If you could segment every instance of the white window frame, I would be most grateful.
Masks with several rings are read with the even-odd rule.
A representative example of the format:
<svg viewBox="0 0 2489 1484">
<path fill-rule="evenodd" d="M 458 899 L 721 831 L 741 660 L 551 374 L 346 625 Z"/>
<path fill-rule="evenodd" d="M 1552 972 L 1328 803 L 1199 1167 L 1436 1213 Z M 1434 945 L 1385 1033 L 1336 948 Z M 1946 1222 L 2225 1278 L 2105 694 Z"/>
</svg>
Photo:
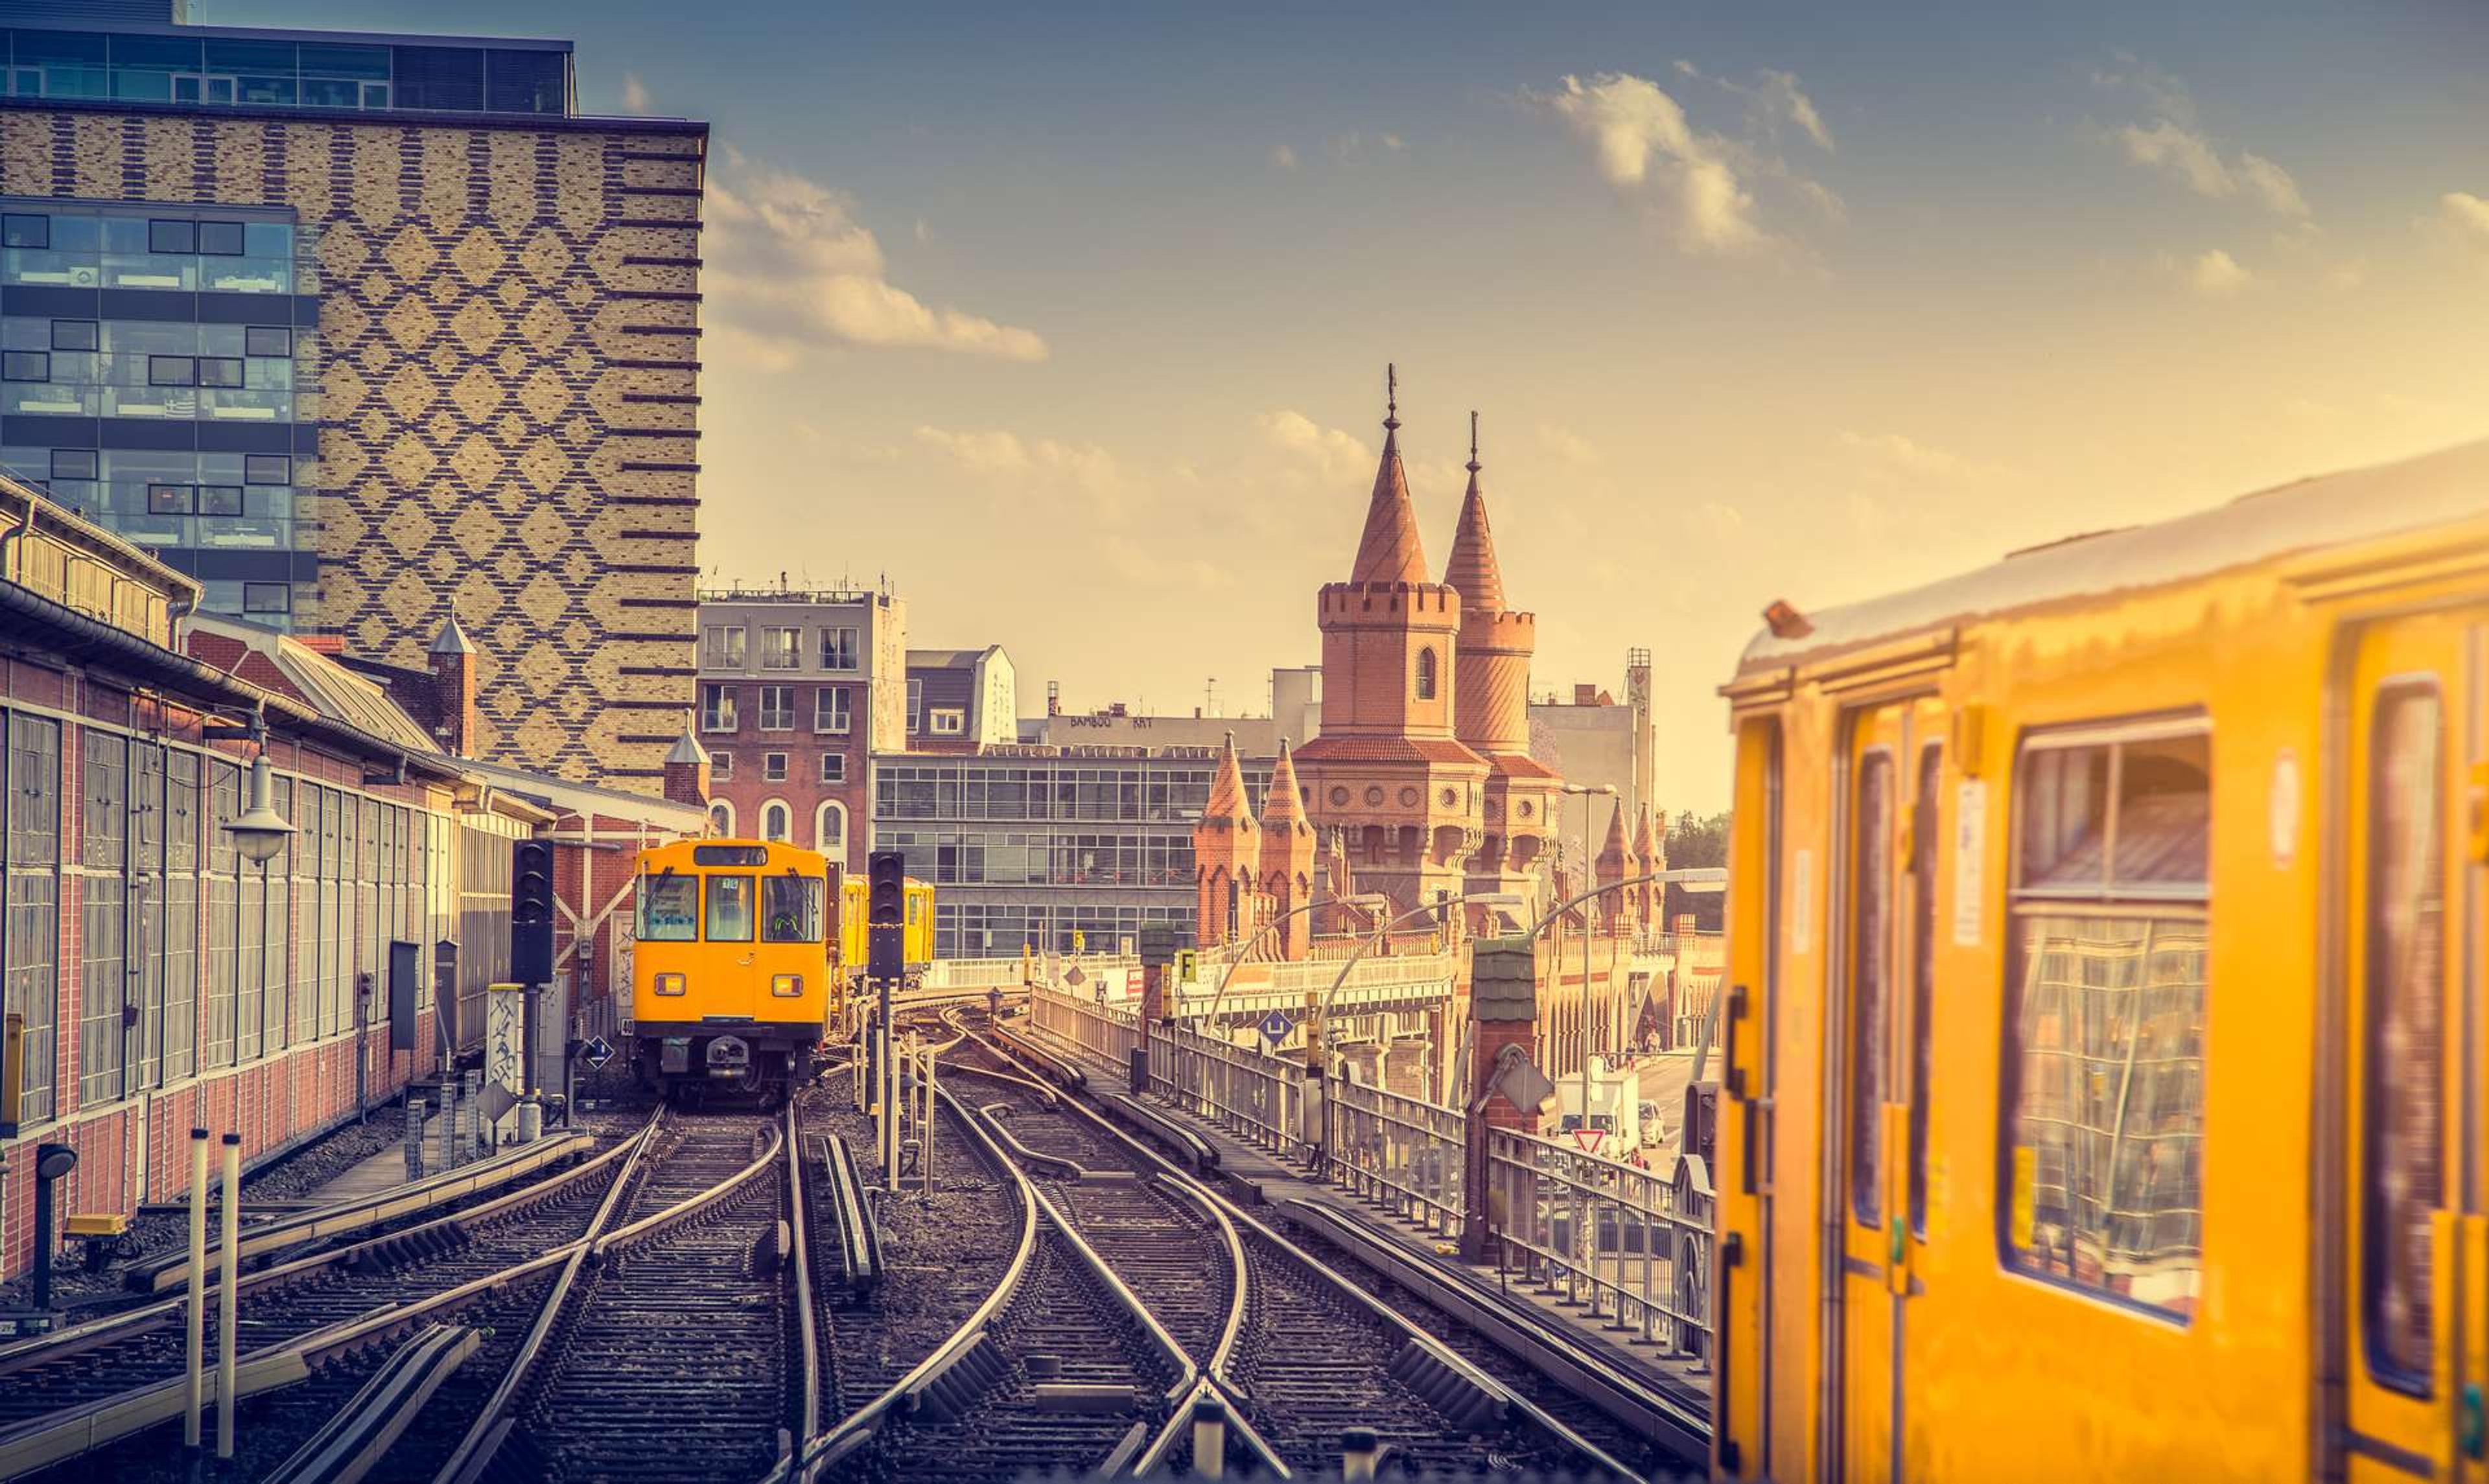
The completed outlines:
<svg viewBox="0 0 2489 1484">
<path fill-rule="evenodd" d="M 781 840 L 792 844 L 792 810 L 784 798 L 773 797 L 763 801 L 758 813 L 758 838 L 765 840 Z M 769 833 L 772 810 L 784 817 L 783 835 L 773 836 Z"/>
<path fill-rule="evenodd" d="M 714 750 L 710 752 L 711 777 L 713 783 L 731 782 L 733 777 L 733 753 L 724 750 Z"/>
<path fill-rule="evenodd" d="M 816 851 L 843 867 L 848 850 L 846 834 L 848 817 L 845 806 L 837 800 L 824 801 L 816 808 L 815 836 Z M 832 842 L 827 827 L 834 818 L 838 823 L 836 841 Z"/>
<path fill-rule="evenodd" d="M 934 708 L 930 714 L 930 727 L 932 734 L 946 736 L 964 736 L 966 728 L 965 709 L 958 707 Z"/>
<path fill-rule="evenodd" d="M 794 730 L 794 686 L 783 684 L 767 684 L 759 687 L 756 701 L 756 725 L 760 731 L 782 732 Z M 784 706 L 776 712 L 780 719 L 776 725 L 771 724 L 772 709 L 769 703 L 769 695 L 773 691 L 784 693 Z"/>
<path fill-rule="evenodd" d="M 844 686 L 822 686 L 815 693 L 815 734 L 833 735 L 846 735 L 852 730 L 852 696 L 849 688 Z M 826 702 L 830 709 L 830 725 L 824 725 L 822 708 Z"/>
<path fill-rule="evenodd" d="M 835 752 L 825 752 L 820 757 L 819 782 L 825 785 L 843 785 L 846 782 L 845 754 Z"/>
<path fill-rule="evenodd" d="M 923 680 L 919 677 L 910 677 L 906 683 L 907 732 L 912 735 L 922 731 L 923 712 Z"/>
<path fill-rule="evenodd" d="M 748 628 L 741 624 L 707 625 L 702 631 L 701 669 L 746 671 L 749 667 Z M 730 659 L 722 652 L 726 646 L 716 642 L 718 637 L 734 635 L 733 646 L 736 655 Z"/>
<path fill-rule="evenodd" d="M 784 752 L 764 752 L 762 780 L 768 782 L 787 782 L 788 755 Z"/>
<path fill-rule="evenodd" d="M 701 730 L 706 733 L 731 733 L 739 729 L 739 710 L 737 691 L 734 686 L 704 681 L 701 698 Z M 713 715 L 708 703 L 708 690 L 716 690 L 722 704 Z"/>
<path fill-rule="evenodd" d="M 842 672 L 853 672 L 860 668 L 859 631 L 857 627 L 845 625 L 827 625 L 818 630 L 821 643 L 820 670 Z M 831 636 L 843 636 L 835 641 Z"/>
<path fill-rule="evenodd" d="M 764 626 L 761 630 L 762 642 L 759 656 L 759 669 L 765 671 L 795 671 L 802 669 L 802 628 L 793 626 Z M 783 635 L 788 642 L 783 655 L 777 650 L 776 640 Z"/>
<path fill-rule="evenodd" d="M 709 808 L 709 816 L 712 830 L 716 832 L 714 838 L 732 839 L 735 835 L 735 812 L 731 801 L 722 798 L 711 800 Z M 721 812 L 724 816 L 722 828 L 717 820 Z"/>
</svg>

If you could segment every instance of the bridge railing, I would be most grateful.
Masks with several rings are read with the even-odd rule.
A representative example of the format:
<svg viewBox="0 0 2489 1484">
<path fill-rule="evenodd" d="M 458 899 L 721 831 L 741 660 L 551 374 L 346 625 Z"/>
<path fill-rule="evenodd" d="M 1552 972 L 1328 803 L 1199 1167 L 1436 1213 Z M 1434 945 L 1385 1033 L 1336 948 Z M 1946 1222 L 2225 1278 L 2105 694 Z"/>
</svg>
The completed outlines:
<svg viewBox="0 0 2489 1484">
<path fill-rule="evenodd" d="M 1681 1159 L 1674 1180 L 1587 1154 L 1549 1139 L 1501 1128 L 1491 1130 L 1488 1156 L 1489 1233 L 1502 1247 L 1504 1263 L 1618 1327 L 1685 1356 L 1710 1353 L 1709 1286 L 1712 1268 L 1712 1193 L 1700 1158 Z"/>
<path fill-rule="evenodd" d="M 1040 986 L 1031 995 L 1031 1021 L 1037 1032 L 1122 1070 L 1130 1067 L 1131 1053 L 1144 1043 L 1140 1017 L 1133 1012 L 1082 1000 L 1078 996 Z"/>
<path fill-rule="evenodd" d="M 1147 1026 L 1151 1092 L 1198 1116 L 1214 1120 L 1245 1140 L 1289 1159 L 1303 1156 L 1302 1065 L 1212 1038 L 1175 1021 Z"/>
<path fill-rule="evenodd" d="M 1379 1088 L 1341 1081 L 1332 1083 L 1326 1114 L 1330 1172 L 1333 1182 L 1439 1236 L 1458 1236 L 1465 1212 L 1465 1126 L 1460 1111 Z"/>
</svg>

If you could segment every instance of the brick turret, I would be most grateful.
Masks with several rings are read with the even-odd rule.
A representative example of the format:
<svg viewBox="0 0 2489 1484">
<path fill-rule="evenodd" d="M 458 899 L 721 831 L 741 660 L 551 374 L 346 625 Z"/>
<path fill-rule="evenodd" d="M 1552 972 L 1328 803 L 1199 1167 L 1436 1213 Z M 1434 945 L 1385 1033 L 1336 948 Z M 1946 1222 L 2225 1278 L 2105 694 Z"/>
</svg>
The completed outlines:
<svg viewBox="0 0 2489 1484">
<path fill-rule="evenodd" d="M 1491 770 L 1482 797 L 1482 841 L 1466 884 L 1470 891 L 1528 891 L 1548 835 L 1560 783 L 1553 771 L 1530 756 L 1528 700 L 1534 643 L 1534 614 L 1508 609 L 1480 479 L 1476 414 L 1473 411 L 1469 478 L 1445 581 L 1460 593 L 1455 728 L 1457 738 L 1486 758 Z"/>
<path fill-rule="evenodd" d="M 1261 830 L 1249 805 L 1232 732 L 1225 736 L 1209 798 L 1193 832 L 1197 900 L 1197 936 L 1204 946 L 1239 940 L 1252 932 L 1260 920 L 1256 906 L 1262 864 Z"/>
<path fill-rule="evenodd" d="M 1620 803 L 1612 813 L 1607 840 L 1596 859 L 1595 884 L 1606 885 L 1623 881 L 1641 873 L 1639 861 L 1628 842 L 1623 809 Z M 1628 931 L 1632 918 L 1630 889 L 1597 898 L 1599 908 L 1611 931 Z"/>
<path fill-rule="evenodd" d="M 1260 821 L 1260 867 L 1263 892 L 1277 922 L 1278 955 L 1290 960 L 1302 958 L 1310 949 L 1314 913 L 1297 911 L 1312 899 L 1316 847 L 1315 832 L 1305 813 L 1300 785 L 1287 742 L 1283 738 Z"/>
<path fill-rule="evenodd" d="M 1361 541 L 1348 581 L 1324 585 L 1318 598 L 1326 695 L 1320 733 L 1296 754 L 1316 823 L 1345 829 L 1360 883 L 1389 896 L 1403 909 L 1464 891 L 1467 862 L 1481 839 L 1482 789 L 1488 763 L 1455 735 L 1456 652 L 1461 602 L 1451 585 L 1429 582 L 1397 440 L 1396 379 Z"/>
<path fill-rule="evenodd" d="M 428 660 L 433 682 L 432 714 L 435 740 L 444 753 L 461 757 L 476 757 L 481 742 L 481 723 L 477 698 L 479 652 L 452 613 L 428 649 Z"/>
<path fill-rule="evenodd" d="M 1664 845 L 1654 829 L 1652 811 L 1646 802 L 1642 806 L 1633 850 L 1644 873 L 1655 873 L 1667 870 Z M 1656 932 L 1660 927 L 1664 909 L 1665 889 L 1654 882 L 1631 890 L 1635 909 L 1636 928 L 1643 932 Z"/>
<path fill-rule="evenodd" d="M 686 715 L 684 729 L 664 760 L 663 796 L 671 801 L 707 808 L 711 787 L 711 759 L 696 736 Z"/>
</svg>

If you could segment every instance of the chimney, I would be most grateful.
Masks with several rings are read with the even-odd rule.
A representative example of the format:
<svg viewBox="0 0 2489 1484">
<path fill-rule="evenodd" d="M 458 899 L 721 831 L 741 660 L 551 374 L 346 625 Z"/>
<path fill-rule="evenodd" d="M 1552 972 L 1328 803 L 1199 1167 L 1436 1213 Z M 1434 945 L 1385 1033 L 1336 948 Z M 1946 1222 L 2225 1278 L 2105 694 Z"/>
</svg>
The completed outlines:
<svg viewBox="0 0 2489 1484">
<path fill-rule="evenodd" d="M 435 740 L 443 752 L 454 756 L 472 756 L 479 741 L 480 718 L 477 703 L 478 651 L 452 613 L 430 647 L 428 656 L 433 685 L 432 728 Z"/>
<path fill-rule="evenodd" d="M 705 809 L 709 801 L 711 782 L 711 764 L 709 756 L 694 733 L 686 714 L 683 731 L 664 760 L 663 793 L 666 799 Z"/>
<path fill-rule="evenodd" d="M 1598 699 L 1598 692 L 1595 683 L 1577 683 L 1574 688 L 1574 704 L 1584 706 L 1596 705 Z"/>
</svg>

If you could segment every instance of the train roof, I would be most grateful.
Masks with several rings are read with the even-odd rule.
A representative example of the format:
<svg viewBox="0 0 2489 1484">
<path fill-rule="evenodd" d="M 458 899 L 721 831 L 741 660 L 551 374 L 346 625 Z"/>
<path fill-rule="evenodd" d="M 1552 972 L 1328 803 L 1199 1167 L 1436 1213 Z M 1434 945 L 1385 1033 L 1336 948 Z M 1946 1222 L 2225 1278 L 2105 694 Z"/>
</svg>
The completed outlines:
<svg viewBox="0 0 2489 1484">
<path fill-rule="evenodd" d="M 783 841 L 765 841 L 757 839 L 694 837 L 648 846 L 640 853 L 643 860 L 692 862 L 694 849 L 719 846 L 757 847 L 768 852 L 765 858 L 783 858 L 791 857 L 826 862 L 826 857 L 817 851 Z"/>
<path fill-rule="evenodd" d="M 2480 440 L 2403 461 L 2312 477 L 2238 498 L 2227 503 L 2172 520 L 2083 535 L 2012 554 L 1999 562 L 1913 589 L 1807 614 L 1811 633 L 1784 639 L 1764 630 L 1749 642 L 1740 660 L 1740 672 L 1783 667 L 1921 631 L 2005 614 L 2062 601 L 2102 599 L 2292 556 L 2489 515 L 2489 440 Z"/>
</svg>

